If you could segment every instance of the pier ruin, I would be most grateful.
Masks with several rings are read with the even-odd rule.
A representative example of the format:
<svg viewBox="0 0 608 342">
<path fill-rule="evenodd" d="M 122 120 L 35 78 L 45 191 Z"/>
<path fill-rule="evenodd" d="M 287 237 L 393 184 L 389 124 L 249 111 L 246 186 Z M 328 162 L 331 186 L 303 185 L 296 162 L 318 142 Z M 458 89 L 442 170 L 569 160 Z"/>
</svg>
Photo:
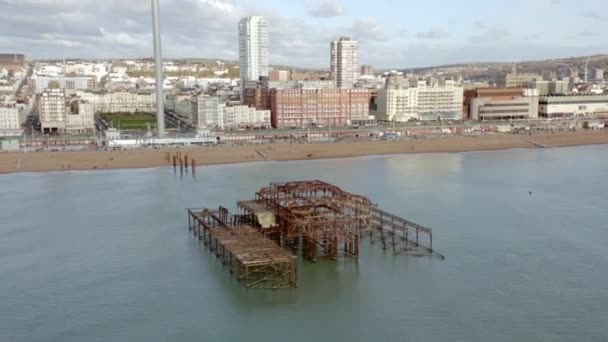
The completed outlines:
<svg viewBox="0 0 608 342">
<path fill-rule="evenodd" d="M 325 259 L 354 258 L 359 257 L 359 244 L 363 238 L 368 238 L 370 242 L 380 244 L 384 250 L 390 250 L 395 254 L 439 257 L 445 258 L 433 249 L 432 229 L 379 209 L 368 197 L 347 192 L 334 185 L 321 181 L 298 181 L 283 183 L 272 183 L 256 192 L 254 200 L 237 201 L 237 214 L 231 214 L 224 206 L 217 209 L 187 209 L 190 231 L 211 250 L 246 287 L 272 288 L 297 287 L 297 273 L 294 253 L 302 255 L 306 259 L 313 262 Z"/>
</svg>

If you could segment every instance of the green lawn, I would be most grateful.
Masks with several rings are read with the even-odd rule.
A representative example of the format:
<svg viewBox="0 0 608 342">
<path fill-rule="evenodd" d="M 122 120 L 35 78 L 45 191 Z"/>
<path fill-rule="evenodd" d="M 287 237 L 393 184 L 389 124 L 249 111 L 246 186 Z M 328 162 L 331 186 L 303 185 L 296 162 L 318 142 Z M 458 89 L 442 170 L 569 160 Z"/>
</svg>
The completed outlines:
<svg viewBox="0 0 608 342">
<path fill-rule="evenodd" d="M 99 113 L 100 117 L 113 127 L 118 128 L 122 130 L 146 130 L 149 123 L 150 129 L 155 129 L 156 125 L 156 115 L 152 113 L 145 113 L 140 112 L 136 113 Z M 166 128 L 175 128 L 170 122 L 166 122 Z"/>
</svg>

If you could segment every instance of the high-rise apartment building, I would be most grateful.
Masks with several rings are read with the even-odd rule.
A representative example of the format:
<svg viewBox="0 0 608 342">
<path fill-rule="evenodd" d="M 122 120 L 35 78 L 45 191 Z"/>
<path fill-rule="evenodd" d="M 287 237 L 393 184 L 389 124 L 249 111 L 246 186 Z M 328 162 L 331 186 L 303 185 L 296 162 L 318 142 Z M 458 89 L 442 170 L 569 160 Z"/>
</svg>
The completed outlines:
<svg viewBox="0 0 608 342">
<path fill-rule="evenodd" d="M 239 62 L 240 72 L 241 100 L 243 97 L 246 81 L 258 81 L 260 76 L 268 77 L 269 71 L 269 55 L 268 48 L 269 44 L 268 31 L 268 24 L 265 18 L 257 16 L 252 16 L 242 19 L 239 23 Z"/>
<path fill-rule="evenodd" d="M 337 41 L 331 42 L 330 49 L 330 54 L 331 58 L 330 63 L 331 74 L 335 83 L 338 88 L 352 88 L 359 76 L 359 45 L 357 41 L 355 41 L 348 37 L 342 37 Z"/>
<path fill-rule="evenodd" d="M 65 95 L 64 90 L 55 88 L 53 89 L 48 89 L 40 95 L 38 106 L 40 123 L 42 132 L 46 133 L 59 132 L 65 131 L 66 125 L 66 116 Z"/>
</svg>

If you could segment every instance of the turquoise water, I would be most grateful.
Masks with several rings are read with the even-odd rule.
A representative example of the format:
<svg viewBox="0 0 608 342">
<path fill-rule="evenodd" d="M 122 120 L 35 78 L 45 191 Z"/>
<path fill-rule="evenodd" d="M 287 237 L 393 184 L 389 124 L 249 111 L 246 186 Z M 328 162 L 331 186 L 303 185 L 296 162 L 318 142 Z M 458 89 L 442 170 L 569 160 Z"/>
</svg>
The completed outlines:
<svg viewBox="0 0 608 342">
<path fill-rule="evenodd" d="M 0 175 L 2 198 L 0 209 L 0 341 L 423 341 L 608 341 L 608 146 L 571 148 L 395 156 L 280 163 L 262 163 L 198 168 L 196 177 L 175 175 L 170 168 L 131 170 Z M 433 227 L 435 248 L 448 259 L 395 256 L 363 240 L 360 259 L 312 264 L 299 260 L 300 288 L 275 291 L 246 289 L 236 282 L 215 258 L 188 233 L 184 208 L 223 205 L 233 208 L 236 200 L 249 197 L 266 182 L 319 178 L 370 197 L 387 210 Z"/>
</svg>

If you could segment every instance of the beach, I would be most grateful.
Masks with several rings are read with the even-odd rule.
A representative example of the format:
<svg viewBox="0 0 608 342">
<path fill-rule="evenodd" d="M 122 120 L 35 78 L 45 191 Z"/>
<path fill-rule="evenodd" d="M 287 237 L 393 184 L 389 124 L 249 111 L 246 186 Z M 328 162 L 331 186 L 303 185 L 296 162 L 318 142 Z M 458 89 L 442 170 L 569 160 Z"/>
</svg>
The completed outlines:
<svg viewBox="0 0 608 342">
<path fill-rule="evenodd" d="M 122 151 L 89 151 L 10 153 L 0 153 L 0 173 L 59 171 L 76 170 L 93 170 L 158 167 L 169 165 L 166 159 L 166 153 L 178 151 L 196 161 L 196 165 L 210 165 L 267 161 L 265 160 L 279 161 L 355 157 L 375 155 L 419 153 L 442 153 L 529 148 L 555 147 L 598 144 L 608 144 L 608 131 L 578 131 L 572 132 L 538 133 L 533 135 L 501 134 L 492 134 L 477 136 L 451 136 L 421 139 L 411 139 L 396 141 L 371 141 L 328 143 L 291 143 L 249 144 L 238 146 L 196 147 L 185 147 L 177 149 L 141 149 Z"/>
</svg>

